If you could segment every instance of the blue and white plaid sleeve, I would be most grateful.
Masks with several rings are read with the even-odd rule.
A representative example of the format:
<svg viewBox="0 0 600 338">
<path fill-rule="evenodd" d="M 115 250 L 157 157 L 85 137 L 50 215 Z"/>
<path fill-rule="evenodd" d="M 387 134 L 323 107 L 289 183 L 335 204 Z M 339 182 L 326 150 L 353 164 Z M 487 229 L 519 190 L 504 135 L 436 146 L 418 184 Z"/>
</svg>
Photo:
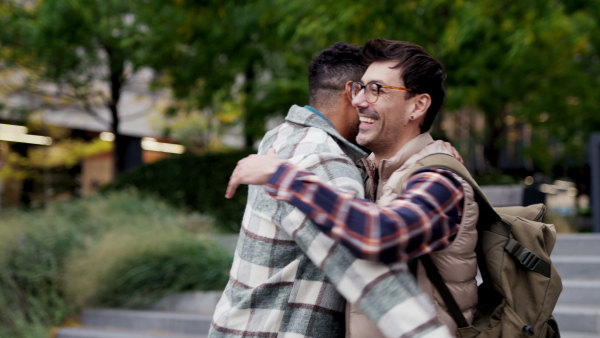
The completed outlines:
<svg viewBox="0 0 600 338">
<path fill-rule="evenodd" d="M 288 202 L 303 212 L 324 232 L 342 243 L 358 258 L 386 263 L 405 261 L 411 258 L 443 249 L 450 245 L 459 229 L 464 197 L 462 186 L 450 172 L 438 169 L 429 169 L 417 172 L 409 177 L 404 193 L 386 206 L 382 207 L 348 193 L 338 192 L 323 182 L 318 176 L 302 170 L 288 163 L 283 163 L 270 178 L 265 187 L 268 193 L 276 199 Z"/>
</svg>

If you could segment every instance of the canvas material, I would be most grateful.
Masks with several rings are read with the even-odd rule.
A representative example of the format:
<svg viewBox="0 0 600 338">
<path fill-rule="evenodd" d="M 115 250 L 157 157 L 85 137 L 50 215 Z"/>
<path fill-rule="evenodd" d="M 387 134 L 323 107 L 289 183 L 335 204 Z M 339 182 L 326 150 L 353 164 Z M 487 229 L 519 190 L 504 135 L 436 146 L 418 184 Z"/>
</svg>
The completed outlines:
<svg viewBox="0 0 600 338">
<path fill-rule="evenodd" d="M 454 159 L 448 156 L 434 155 L 420 161 L 410 171 L 417 171 L 427 167 L 444 168 L 449 169 L 463 177 L 473 188 L 479 199 L 480 208 L 485 215 L 481 217 L 477 226 L 480 232 L 481 254 L 483 268 L 488 270 L 489 274 L 483 274 L 484 281 L 480 288 L 479 310 L 472 325 L 459 330 L 460 337 L 531 337 L 550 338 L 559 337 L 558 326 L 552 314 L 562 290 L 562 282 L 560 276 L 551 261 L 550 256 L 556 240 L 556 231 L 554 225 L 542 222 L 545 209 L 544 204 L 493 208 L 481 190 L 466 169 Z M 510 241 L 516 241 L 548 264 L 548 269 L 530 270 L 519 263 L 515 256 L 508 253 Z M 532 336 L 525 332 L 523 327 L 529 327 Z"/>
</svg>

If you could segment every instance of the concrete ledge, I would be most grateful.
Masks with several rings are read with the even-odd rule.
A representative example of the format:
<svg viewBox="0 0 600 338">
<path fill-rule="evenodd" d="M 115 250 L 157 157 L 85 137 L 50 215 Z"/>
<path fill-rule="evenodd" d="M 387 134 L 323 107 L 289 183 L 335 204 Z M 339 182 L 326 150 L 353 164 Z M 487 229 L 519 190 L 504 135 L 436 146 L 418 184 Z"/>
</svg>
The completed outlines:
<svg viewBox="0 0 600 338">
<path fill-rule="evenodd" d="M 522 205 L 524 191 L 524 187 L 520 185 L 506 185 L 504 186 L 501 185 L 497 186 L 482 186 L 481 189 L 486 196 L 488 200 L 492 205 L 496 207 L 509 206 Z"/>
<path fill-rule="evenodd" d="M 600 234 L 559 234 L 554 248 L 552 252 L 551 257 L 566 255 L 568 256 L 577 255 L 582 256 L 580 255 L 600 256 Z"/>
<path fill-rule="evenodd" d="M 179 312 L 196 313 L 212 315 L 222 294 L 222 291 L 200 291 L 198 292 L 189 292 L 172 294 L 163 298 L 149 307 L 150 310 Z"/>
<path fill-rule="evenodd" d="M 551 257 L 552 261 L 556 268 L 562 279 L 600 279 L 600 256 L 596 257 L 588 256 L 559 256 L 557 257 Z"/>
<path fill-rule="evenodd" d="M 596 280 L 575 280 L 563 279 L 563 290 L 558 301 L 558 305 L 577 305 L 600 306 L 600 279 Z"/>
<path fill-rule="evenodd" d="M 598 335 L 594 334 L 589 334 L 574 332 L 566 332 L 561 330 L 561 337 L 564 338 L 598 338 Z"/>
<path fill-rule="evenodd" d="M 170 333 L 144 332 L 130 332 L 96 328 L 60 328 L 56 334 L 56 338 L 207 338 L 207 335 L 186 335 Z"/>
<path fill-rule="evenodd" d="M 575 332 L 579 334 L 593 334 L 597 337 L 600 336 L 600 307 L 572 306 L 564 306 L 563 305 L 555 307 L 553 314 L 555 316 L 561 331 L 570 332 Z"/>
<path fill-rule="evenodd" d="M 104 309 L 84 309 L 82 313 L 82 322 L 86 326 L 119 328 L 133 330 L 141 330 L 148 331 L 155 330 L 167 332 L 175 332 L 179 334 L 207 334 L 209 330 L 212 317 L 208 315 L 181 313 L 175 313 L 155 311 L 140 311 L 126 310 Z"/>
</svg>

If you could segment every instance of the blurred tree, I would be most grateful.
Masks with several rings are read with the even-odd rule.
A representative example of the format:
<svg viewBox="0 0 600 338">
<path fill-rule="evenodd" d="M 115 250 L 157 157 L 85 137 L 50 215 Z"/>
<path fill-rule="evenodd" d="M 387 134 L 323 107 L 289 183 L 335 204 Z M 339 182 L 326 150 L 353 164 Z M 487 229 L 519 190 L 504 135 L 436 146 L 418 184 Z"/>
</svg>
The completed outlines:
<svg viewBox="0 0 600 338">
<path fill-rule="evenodd" d="M 578 103 L 585 101 L 597 110 L 600 106 L 597 96 L 583 89 L 582 84 L 589 84 L 595 76 L 584 69 L 581 58 L 591 54 L 590 33 L 594 27 L 594 21 L 583 13 L 567 13 L 561 1 L 484 1 L 472 2 L 465 1 L 454 3 L 450 10 L 450 17 L 441 36 L 438 51 L 448 69 L 449 108 L 473 107 L 483 112 L 486 120 L 487 129 L 479 141 L 485 145 L 485 156 L 493 168 L 499 168 L 500 151 L 506 144 L 506 127 L 518 120 L 530 123 L 536 131 L 533 145 L 543 145 L 543 149 L 537 148 L 535 152 L 550 153 L 549 141 L 574 144 L 573 134 L 584 135 L 591 130 L 580 122 L 587 116 L 597 115 L 591 110 L 581 110 Z M 581 157 L 584 144 L 580 138 L 578 152 L 569 155 Z"/>
<path fill-rule="evenodd" d="M 287 11 L 286 16 L 301 16 L 300 20 L 290 25 L 290 21 L 281 20 L 283 26 L 295 31 L 292 36 L 297 43 L 304 40 L 318 41 L 321 46 L 340 40 L 360 44 L 373 37 L 412 41 L 422 46 L 444 64 L 448 73 L 446 109 L 455 111 L 466 108 L 482 112 L 486 120 L 484 133 L 470 133 L 477 137 L 477 142 L 484 145 L 485 157 L 491 168 L 500 168 L 500 152 L 506 145 L 506 126 L 515 121 L 531 124 L 536 132 L 529 153 L 539 167 L 551 168 L 550 161 L 566 161 L 565 155 L 581 163 L 589 131 L 599 130 L 600 115 L 596 113 L 600 107 L 600 101 L 594 89 L 599 85 L 598 59 L 599 37 L 597 26 L 600 18 L 600 1 L 582 2 L 578 7 L 567 1 L 555 0 L 512 1 L 506 0 L 460 1 L 437 0 L 433 1 L 406 1 L 401 4 L 391 1 L 366 2 L 354 1 L 321 1 L 278 3 L 280 10 Z M 561 151 L 550 156 L 549 141 L 564 146 Z"/>
<path fill-rule="evenodd" d="M 269 116 L 284 114 L 291 103 L 304 104 L 307 98 L 306 67 L 315 53 L 337 41 L 360 44 L 373 37 L 412 41 L 422 46 L 445 64 L 448 73 L 446 110 L 470 109 L 485 114 L 485 133 L 476 134 L 478 144 L 485 144 L 485 154 L 490 167 L 499 167 L 500 150 L 505 146 L 507 120 L 531 124 L 535 131 L 530 154 L 540 167 L 552 159 L 541 148 L 553 142 L 564 146 L 561 153 L 579 161 L 587 134 L 598 127 L 600 102 L 593 90 L 598 85 L 599 1 L 536 0 L 516 2 L 507 0 L 455 1 L 446 0 L 372 1 L 321 0 L 317 1 L 257 0 L 194 1 L 190 0 L 122 2 L 118 1 L 46 0 L 19 17 L 3 34 L 21 52 L 22 60 L 42 61 L 44 79 L 77 80 L 88 84 L 90 70 L 104 70 L 102 79 L 111 85 L 107 103 L 113 103 L 111 110 L 117 112 L 118 89 L 133 70 L 148 65 L 160 73 L 154 85 L 172 88 L 177 101 L 166 111 L 174 116 L 184 111 L 201 111 L 207 116 L 241 116 L 247 147 L 263 134 L 264 123 Z"/>
<path fill-rule="evenodd" d="M 126 140 L 119 131 L 120 122 L 132 116 L 124 116 L 119 107 L 122 92 L 132 81 L 134 75 L 141 65 L 141 57 L 145 54 L 143 42 L 150 29 L 136 21 L 136 9 L 148 1 L 92 0 L 64 0 L 22 1 L 0 0 L 0 24 L 3 28 L 0 33 L 0 57 L 4 65 L 20 71 L 21 85 L 13 93 L 26 95 L 25 109 L 32 110 L 43 108 L 71 107 L 88 114 L 103 122 L 115 134 L 114 151 L 115 173 L 123 172 Z M 108 111 L 108 115 L 101 112 Z"/>
<path fill-rule="evenodd" d="M 299 57 L 286 40 L 286 36 L 277 32 L 283 24 L 274 18 L 281 9 L 264 0 L 250 2 L 237 0 L 221 1 L 202 1 L 178 0 L 168 4 L 158 3 L 150 4 L 143 9 L 144 15 L 140 15 L 155 32 L 147 41 L 147 47 L 154 52 L 148 55 L 147 62 L 166 76 L 157 80 L 158 85 L 169 85 L 178 100 L 192 102 L 189 109 L 200 108 L 208 109 L 215 115 L 237 107 L 242 120 L 246 146 L 251 147 L 257 137 L 262 136 L 266 119 L 270 116 L 284 113 L 292 102 L 306 101 L 307 86 L 298 72 L 303 72 L 307 65 L 306 46 L 301 46 Z M 177 101 L 169 112 L 176 114 L 181 106 Z"/>
<path fill-rule="evenodd" d="M 596 112 L 600 103 L 591 89 L 597 84 L 597 46 L 592 37 L 599 16 L 590 15 L 589 4 L 565 7 L 566 1 L 451 1 L 447 0 L 394 2 L 390 1 L 373 2 L 328 0 L 312 1 L 211 1 L 199 3 L 194 1 L 179 0 L 172 3 L 169 11 L 154 11 L 149 25 L 174 37 L 166 45 L 159 38 L 155 39 L 154 67 L 165 71 L 178 96 L 192 98 L 197 106 L 218 109 L 223 102 L 238 105 L 242 113 L 248 144 L 263 133 L 262 127 L 267 116 L 283 112 L 292 103 L 301 104 L 306 101 L 306 67 L 315 53 L 336 41 L 360 44 L 373 37 L 413 41 L 421 45 L 445 64 L 448 74 L 447 110 L 467 108 L 482 112 L 486 121 L 484 133 L 476 134 L 479 143 L 484 145 L 486 158 L 491 169 L 500 167 L 500 150 L 505 146 L 507 118 L 531 124 L 536 131 L 530 154 L 539 166 L 547 166 L 552 156 L 541 156 L 539 146 L 548 146 L 549 139 L 566 146 L 562 153 L 579 160 L 585 145 L 586 134 L 597 124 Z"/>
</svg>

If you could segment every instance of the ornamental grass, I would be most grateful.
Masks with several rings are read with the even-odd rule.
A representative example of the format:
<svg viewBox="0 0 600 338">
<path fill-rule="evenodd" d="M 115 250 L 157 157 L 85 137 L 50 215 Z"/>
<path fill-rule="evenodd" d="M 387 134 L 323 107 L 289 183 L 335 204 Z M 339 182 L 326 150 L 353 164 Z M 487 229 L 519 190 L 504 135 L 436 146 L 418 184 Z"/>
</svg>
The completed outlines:
<svg viewBox="0 0 600 338">
<path fill-rule="evenodd" d="M 172 292 L 220 289 L 224 287 L 231 262 L 231 255 L 211 243 L 206 237 L 214 230 L 213 220 L 195 213 L 186 213 L 156 198 L 143 196 L 131 191 L 95 195 L 89 198 L 49 204 L 46 208 L 32 211 L 3 210 L 0 220 L 0 337 L 49 338 L 51 328 L 74 316 L 81 307 L 92 306 L 138 307 Z"/>
</svg>

